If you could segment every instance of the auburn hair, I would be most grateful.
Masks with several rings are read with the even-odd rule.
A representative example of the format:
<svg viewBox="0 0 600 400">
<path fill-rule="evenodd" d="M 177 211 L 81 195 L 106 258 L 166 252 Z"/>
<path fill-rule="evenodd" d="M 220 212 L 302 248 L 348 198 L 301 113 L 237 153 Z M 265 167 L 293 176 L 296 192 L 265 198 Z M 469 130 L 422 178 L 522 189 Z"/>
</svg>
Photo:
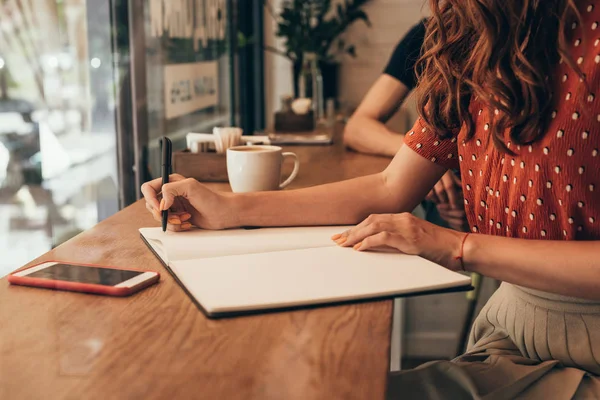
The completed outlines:
<svg viewBox="0 0 600 400">
<path fill-rule="evenodd" d="M 489 132 L 494 144 L 502 152 L 513 153 L 505 144 L 505 132 L 510 129 L 510 141 L 516 144 L 529 144 L 541 138 L 545 133 L 554 102 L 553 85 L 553 72 L 556 65 L 561 59 L 583 79 L 584 76 L 568 54 L 567 45 L 572 25 L 580 22 L 580 16 L 573 0 L 429 0 L 432 16 L 428 21 L 422 54 L 415 68 L 419 81 L 417 89 L 417 110 L 427 126 L 442 137 L 448 137 L 466 125 L 467 140 L 474 136 L 474 122 L 469 110 L 471 99 L 475 96 L 490 110 L 499 110 Z"/>
</svg>

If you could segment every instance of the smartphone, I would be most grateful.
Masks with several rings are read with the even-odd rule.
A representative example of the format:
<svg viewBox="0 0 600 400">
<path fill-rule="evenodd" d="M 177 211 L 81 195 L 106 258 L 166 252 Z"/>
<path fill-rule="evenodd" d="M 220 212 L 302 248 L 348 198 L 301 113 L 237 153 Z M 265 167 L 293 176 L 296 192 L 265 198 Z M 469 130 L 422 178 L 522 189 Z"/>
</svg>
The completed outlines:
<svg viewBox="0 0 600 400">
<path fill-rule="evenodd" d="M 84 264 L 78 264 L 60 261 L 47 261 L 10 274 L 7 279 L 11 284 L 90 293 L 114 296 L 127 296 L 155 283 L 159 280 L 161 274 L 157 272 Z"/>
</svg>

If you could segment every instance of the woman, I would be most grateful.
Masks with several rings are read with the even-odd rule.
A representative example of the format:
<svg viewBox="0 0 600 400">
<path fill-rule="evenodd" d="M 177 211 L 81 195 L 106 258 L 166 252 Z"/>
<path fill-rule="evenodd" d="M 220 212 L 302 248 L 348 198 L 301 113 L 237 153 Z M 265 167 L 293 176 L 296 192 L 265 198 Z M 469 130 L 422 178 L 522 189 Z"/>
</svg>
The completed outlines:
<svg viewBox="0 0 600 400">
<path fill-rule="evenodd" d="M 263 226 L 361 223 L 333 238 L 338 244 L 362 251 L 384 246 L 424 257 L 453 270 L 474 271 L 504 282 L 475 321 L 467 353 L 452 362 L 434 362 L 392 377 L 390 394 L 410 398 L 575 398 L 600 397 L 600 173 L 600 92 L 600 5 L 598 1 L 552 0 L 470 0 L 452 1 L 430 0 L 432 18 L 428 24 L 418 89 L 420 118 L 406 137 L 406 141 L 385 172 L 352 180 L 295 191 L 243 194 L 216 193 L 194 181 L 173 176 L 174 182 L 162 187 L 163 198 L 159 204 L 160 179 L 147 183 L 142 188 L 149 208 L 157 218 L 159 209 L 174 207 L 171 230 L 189 229 L 193 225 L 211 229 L 248 225 Z M 408 215 L 448 168 L 460 166 L 471 235 L 442 228 Z"/>
</svg>

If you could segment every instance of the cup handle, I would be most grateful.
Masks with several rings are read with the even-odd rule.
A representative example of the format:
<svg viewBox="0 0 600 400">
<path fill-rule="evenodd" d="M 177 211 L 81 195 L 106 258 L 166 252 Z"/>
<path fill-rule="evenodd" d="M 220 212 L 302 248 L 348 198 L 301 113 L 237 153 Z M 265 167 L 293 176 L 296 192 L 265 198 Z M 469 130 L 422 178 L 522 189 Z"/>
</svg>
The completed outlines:
<svg viewBox="0 0 600 400">
<path fill-rule="evenodd" d="M 282 157 L 285 161 L 285 157 L 292 157 L 294 160 L 294 168 L 292 172 L 288 178 L 282 183 L 279 186 L 280 190 L 288 186 L 296 177 L 299 171 L 300 162 L 296 154 L 291 152 L 284 152 L 283 154 L 282 152 Z"/>
</svg>

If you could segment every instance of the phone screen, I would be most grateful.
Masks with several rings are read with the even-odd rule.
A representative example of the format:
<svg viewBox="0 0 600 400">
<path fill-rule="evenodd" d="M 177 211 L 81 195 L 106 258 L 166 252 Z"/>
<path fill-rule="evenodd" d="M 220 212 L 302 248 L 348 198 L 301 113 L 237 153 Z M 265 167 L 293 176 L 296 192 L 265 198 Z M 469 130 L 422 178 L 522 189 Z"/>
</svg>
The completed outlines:
<svg viewBox="0 0 600 400">
<path fill-rule="evenodd" d="M 113 286 L 144 273 L 144 271 L 134 271 L 114 269 L 98 267 L 92 267 L 59 263 L 37 271 L 27 275 L 27 277 L 45 279 L 65 281 L 92 284 L 96 284 L 109 286 Z"/>
</svg>

